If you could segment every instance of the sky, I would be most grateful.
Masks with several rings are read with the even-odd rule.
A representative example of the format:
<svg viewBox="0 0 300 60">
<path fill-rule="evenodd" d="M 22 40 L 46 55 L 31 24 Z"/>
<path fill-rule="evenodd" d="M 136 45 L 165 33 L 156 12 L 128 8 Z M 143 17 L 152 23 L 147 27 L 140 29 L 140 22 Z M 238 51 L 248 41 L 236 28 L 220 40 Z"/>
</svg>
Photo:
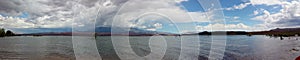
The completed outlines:
<svg viewBox="0 0 300 60">
<path fill-rule="evenodd" d="M 214 3 L 216 4 L 211 4 L 202 0 L 0 0 L 0 28 L 4 28 L 19 33 L 51 32 L 59 32 L 70 31 L 69 29 L 74 29 L 77 31 L 82 31 L 91 30 L 95 27 L 109 27 L 132 28 L 137 28 L 152 31 L 158 31 L 180 33 L 196 32 L 207 31 L 224 31 L 224 29 L 217 29 L 220 28 L 225 28 L 226 31 L 259 31 L 268 30 L 276 28 L 294 28 L 300 26 L 300 0 L 215 0 Z M 212 23 L 217 20 L 222 22 L 220 23 Z"/>
</svg>

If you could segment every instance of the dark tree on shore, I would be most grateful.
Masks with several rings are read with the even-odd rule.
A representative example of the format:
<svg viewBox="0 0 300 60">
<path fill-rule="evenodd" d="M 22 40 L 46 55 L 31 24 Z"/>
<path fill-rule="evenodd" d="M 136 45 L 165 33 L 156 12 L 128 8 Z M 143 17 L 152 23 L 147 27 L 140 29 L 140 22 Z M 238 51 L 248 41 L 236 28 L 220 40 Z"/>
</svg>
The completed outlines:
<svg viewBox="0 0 300 60">
<path fill-rule="evenodd" d="M 0 37 L 4 37 L 5 35 L 5 29 L 1 28 L 0 29 Z"/>
<path fill-rule="evenodd" d="M 8 30 L 5 35 L 6 36 L 14 36 L 15 35 L 12 31 Z"/>
<path fill-rule="evenodd" d="M 0 28 L 0 37 L 11 36 L 15 36 L 15 35 L 12 31 L 8 30 L 7 31 L 3 28 Z M 6 31 L 6 32 L 5 33 L 5 31 Z"/>
</svg>

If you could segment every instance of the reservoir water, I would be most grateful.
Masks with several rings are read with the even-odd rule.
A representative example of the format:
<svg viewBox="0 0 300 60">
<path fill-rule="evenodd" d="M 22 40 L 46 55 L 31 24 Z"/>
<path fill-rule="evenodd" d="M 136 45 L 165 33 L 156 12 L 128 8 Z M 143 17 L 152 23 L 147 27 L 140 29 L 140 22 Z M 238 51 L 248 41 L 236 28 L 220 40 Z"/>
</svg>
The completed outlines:
<svg viewBox="0 0 300 60">
<path fill-rule="evenodd" d="M 171 60 L 207 60 L 210 53 L 214 53 L 218 54 L 223 55 L 223 60 L 293 60 L 300 55 L 300 37 L 284 37 L 283 41 L 279 38 L 260 35 L 249 36 L 241 35 L 228 35 L 226 40 L 222 41 L 225 45 L 219 44 L 221 45 L 212 45 L 213 42 L 211 36 L 199 36 L 193 35 L 195 36 L 163 36 L 159 37 L 143 36 L 130 36 L 128 41 L 130 47 L 125 46 L 119 41 L 127 41 L 122 39 L 115 39 L 113 42 L 111 36 L 100 36 L 96 37 L 95 42 L 89 42 L 92 44 L 96 44 L 98 52 L 102 59 L 103 60 L 118 60 L 123 59 L 122 54 L 126 58 L 133 58 L 137 56 L 142 57 L 153 54 L 150 59 L 154 59 Z M 0 38 L 0 60 L 10 59 L 14 60 L 18 59 L 25 60 L 75 60 L 76 58 L 73 47 L 74 41 L 72 43 L 72 36 L 42 36 L 38 37 L 26 36 L 17 36 L 15 37 L 8 37 Z M 220 48 L 210 48 L 213 46 L 221 46 L 225 48 L 224 53 L 215 52 L 210 50 L 216 49 Z M 76 37 L 83 41 L 91 41 L 93 37 Z M 87 45 L 87 47 L 80 47 L 77 49 L 84 49 L 88 50 L 96 47 L 88 47 L 89 43 L 85 43 L 81 45 Z M 131 54 L 128 48 L 132 49 L 135 54 Z M 123 38 L 127 36 L 113 36 L 119 38 Z M 153 53 L 161 50 L 165 50 L 159 53 Z M 164 53 L 161 56 L 160 53 Z M 96 56 L 90 56 L 93 57 L 98 57 Z"/>
</svg>

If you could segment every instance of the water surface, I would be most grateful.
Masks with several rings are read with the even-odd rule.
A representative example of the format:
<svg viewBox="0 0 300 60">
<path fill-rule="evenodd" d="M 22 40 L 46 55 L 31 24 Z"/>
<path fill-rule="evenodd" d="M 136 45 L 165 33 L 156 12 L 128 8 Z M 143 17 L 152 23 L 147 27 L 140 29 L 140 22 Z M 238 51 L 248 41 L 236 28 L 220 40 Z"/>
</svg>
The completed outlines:
<svg viewBox="0 0 300 60">
<path fill-rule="evenodd" d="M 224 60 L 294 60 L 298 56 L 300 56 L 300 52 L 298 51 L 300 48 L 300 44 L 299 37 L 285 37 L 281 41 L 280 38 L 276 38 L 262 35 L 253 36 L 235 35 L 231 35 L 227 37 L 225 48 L 226 47 L 224 55 Z M 75 60 L 75 55 L 73 49 L 72 40 L 72 36 L 43 36 L 39 37 L 23 36 L 19 36 L 17 37 L 10 37 L 0 38 L 0 59 L 13 59 L 36 60 L 43 60 L 47 59 L 52 60 Z M 210 52 L 212 43 L 211 36 L 182 36 L 180 37 L 176 36 L 163 36 L 167 43 L 167 46 L 165 54 L 163 57 L 163 60 L 175 60 L 182 59 L 187 60 L 192 59 L 207 60 Z M 115 50 L 110 36 L 97 36 L 96 39 L 97 48 L 100 55 L 103 60 L 121 60 L 115 51 Z M 149 55 L 151 53 L 151 49 L 149 43 L 152 37 L 148 36 L 131 36 L 129 41 L 132 49 L 135 53 L 137 55 L 141 57 Z M 132 56 L 125 50 L 121 50 L 121 53 L 127 55 L 129 59 Z M 155 46 L 151 48 L 161 48 L 164 44 L 154 44 Z M 84 42 L 84 39 L 88 40 L 92 37 L 80 37 Z M 126 46 L 122 46 L 114 45 L 121 48 Z M 116 37 L 126 37 L 124 36 L 113 36 Z M 87 47 L 83 48 L 84 49 L 90 49 Z M 121 41 L 123 39 L 118 39 Z M 95 47 L 90 47 L 91 49 Z"/>
</svg>

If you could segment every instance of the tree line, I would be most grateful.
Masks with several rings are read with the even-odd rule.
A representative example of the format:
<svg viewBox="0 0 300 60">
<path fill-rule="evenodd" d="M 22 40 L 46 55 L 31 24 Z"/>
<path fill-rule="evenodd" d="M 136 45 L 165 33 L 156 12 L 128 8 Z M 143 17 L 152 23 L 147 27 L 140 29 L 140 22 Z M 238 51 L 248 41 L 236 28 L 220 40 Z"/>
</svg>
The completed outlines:
<svg viewBox="0 0 300 60">
<path fill-rule="evenodd" d="M 3 28 L 0 28 L 0 37 L 10 36 L 14 36 L 15 35 L 12 31 L 8 30 L 7 31 Z"/>
</svg>

